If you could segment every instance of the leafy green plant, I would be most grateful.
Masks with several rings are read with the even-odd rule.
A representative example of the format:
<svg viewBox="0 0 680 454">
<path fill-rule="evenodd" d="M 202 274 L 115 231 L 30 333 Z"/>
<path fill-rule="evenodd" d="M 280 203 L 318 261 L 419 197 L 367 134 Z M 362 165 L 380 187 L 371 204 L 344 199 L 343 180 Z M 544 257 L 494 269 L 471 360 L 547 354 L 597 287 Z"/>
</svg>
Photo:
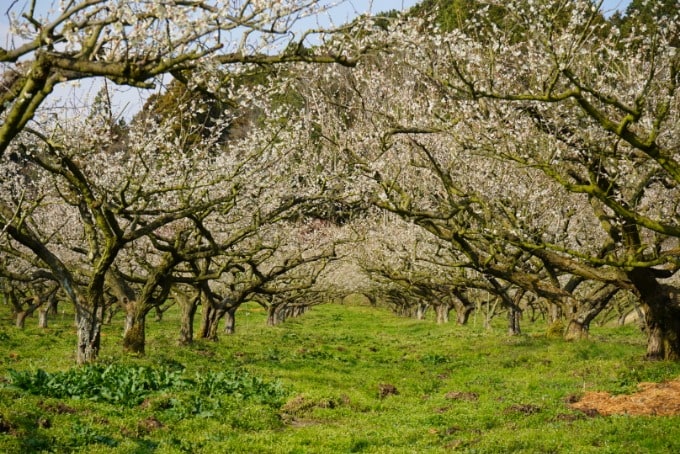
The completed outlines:
<svg viewBox="0 0 680 454">
<path fill-rule="evenodd" d="M 166 368 L 156 368 L 115 364 L 105 365 L 91 365 L 62 372 L 49 373 L 39 369 L 34 372 L 28 371 L 17 371 L 12 369 L 8 371 L 9 386 L 21 389 L 30 393 L 47 397 L 81 399 L 107 402 L 132 406 L 141 402 L 150 392 L 162 389 L 173 388 L 184 385 L 184 381 L 181 377 L 181 372 L 170 370 Z"/>
<path fill-rule="evenodd" d="M 434 365 L 445 364 L 451 362 L 451 358 L 443 354 L 435 353 L 429 353 L 424 355 L 420 358 L 420 362 L 425 365 Z"/>
<path fill-rule="evenodd" d="M 153 391 L 191 389 L 202 398 L 206 398 L 227 395 L 242 399 L 253 399 L 259 402 L 275 406 L 280 405 L 287 394 L 278 382 L 267 382 L 260 378 L 243 371 L 211 372 L 196 375 L 196 380 L 183 379 L 181 371 L 174 368 L 161 367 L 133 366 L 117 364 L 103 365 L 92 365 L 61 372 L 49 373 L 39 368 L 36 372 L 8 370 L 9 386 L 23 390 L 35 395 L 59 398 L 86 399 L 133 406 L 138 404 Z"/>
<path fill-rule="evenodd" d="M 86 446 L 93 444 L 100 444 L 111 447 L 117 446 L 118 442 L 110 436 L 104 434 L 90 426 L 77 423 L 72 426 L 71 431 L 72 434 L 70 442 L 70 447 Z"/>
<path fill-rule="evenodd" d="M 196 378 L 195 385 L 196 389 L 201 396 L 210 397 L 221 395 L 230 395 L 244 399 L 254 399 L 262 403 L 269 404 L 273 406 L 280 406 L 288 393 L 283 388 L 279 382 L 267 382 L 260 378 L 243 371 L 229 371 L 227 372 L 211 372 L 204 374 L 198 374 Z"/>
</svg>

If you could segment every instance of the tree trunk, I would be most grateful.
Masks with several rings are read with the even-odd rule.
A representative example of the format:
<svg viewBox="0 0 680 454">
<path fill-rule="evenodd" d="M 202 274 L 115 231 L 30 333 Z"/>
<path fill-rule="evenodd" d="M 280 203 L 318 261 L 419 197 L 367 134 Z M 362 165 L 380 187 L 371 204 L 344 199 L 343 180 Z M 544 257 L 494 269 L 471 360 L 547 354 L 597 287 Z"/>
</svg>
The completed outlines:
<svg viewBox="0 0 680 454">
<path fill-rule="evenodd" d="M 680 359 L 680 314 L 677 308 L 659 306 L 653 307 L 648 305 L 647 319 L 648 339 L 647 354 L 647 358 L 653 360 L 676 360 Z"/>
<path fill-rule="evenodd" d="M 209 334 L 210 328 L 210 321 L 212 317 L 212 313 L 214 310 L 208 302 L 204 301 L 202 305 L 201 324 L 199 329 L 199 333 L 198 337 L 202 339 L 207 339 Z"/>
<path fill-rule="evenodd" d="M 462 306 L 460 307 L 456 307 L 456 323 L 459 325 L 466 325 L 469 319 L 469 316 L 472 311 L 471 307 Z"/>
<path fill-rule="evenodd" d="M 23 310 L 19 309 L 16 313 L 16 327 L 22 329 L 25 327 L 25 320 L 35 312 L 35 310 L 42 306 L 44 299 L 37 295 L 32 297 L 27 300 L 28 306 Z M 19 303 L 16 307 L 19 308 L 23 306 Z"/>
<path fill-rule="evenodd" d="M 76 320 L 76 325 L 78 341 L 76 360 L 79 365 L 90 363 L 94 362 L 98 357 L 101 340 L 101 310 L 87 311 L 77 307 Z"/>
<path fill-rule="evenodd" d="M 491 304 L 491 301 L 487 301 L 486 306 L 486 311 L 484 319 L 484 329 L 491 329 L 491 319 L 495 316 L 498 304 L 499 304 L 499 299 L 495 298 Z"/>
<path fill-rule="evenodd" d="M 146 315 L 148 314 L 148 310 L 144 310 L 133 305 L 132 310 L 125 314 L 125 332 L 123 335 L 123 350 L 127 352 L 142 355 L 144 354 L 146 343 Z"/>
<path fill-rule="evenodd" d="M 521 334 L 520 321 L 521 311 L 516 308 L 516 306 L 508 307 L 508 334 L 512 336 L 516 336 Z"/>
<path fill-rule="evenodd" d="M 560 305 L 553 302 L 548 302 L 549 308 L 549 323 L 551 324 L 557 322 L 557 321 L 562 319 L 562 309 Z"/>
<path fill-rule="evenodd" d="M 298 317 L 306 313 L 308 306 L 302 305 L 296 305 L 292 307 L 291 306 L 291 310 L 290 317 Z"/>
<path fill-rule="evenodd" d="M 216 342 L 219 340 L 218 331 L 219 323 L 226 313 L 225 309 L 219 308 L 221 309 L 214 309 L 211 311 L 211 315 L 208 322 L 208 328 L 207 333 L 205 338 Z"/>
<path fill-rule="evenodd" d="M 50 315 L 54 316 L 58 315 L 58 299 L 55 297 L 49 300 L 48 308 L 48 315 Z"/>
<path fill-rule="evenodd" d="M 564 333 L 564 340 L 575 341 L 587 339 L 589 334 L 589 323 L 584 323 L 575 317 L 570 320 L 568 325 Z"/>
<path fill-rule="evenodd" d="M 25 321 L 26 319 L 30 314 L 28 310 L 24 310 L 16 313 L 16 317 L 15 326 L 20 329 L 24 329 L 25 325 Z"/>
<path fill-rule="evenodd" d="M 110 325 L 115 314 L 117 312 L 115 308 L 116 306 L 112 305 L 106 309 L 104 317 L 103 322 L 106 325 Z"/>
<path fill-rule="evenodd" d="M 38 323 L 38 327 L 42 329 L 44 329 L 48 328 L 48 315 L 50 307 L 46 306 L 47 307 L 42 307 L 38 312 L 39 319 Z"/>
<path fill-rule="evenodd" d="M 571 317 L 565 333 L 565 340 L 579 340 L 588 338 L 590 324 L 609 304 L 614 295 L 619 291 L 619 288 L 612 285 L 605 285 L 590 294 L 588 299 L 579 302 L 578 306 L 574 307 L 574 312 Z"/>
<path fill-rule="evenodd" d="M 678 301 L 680 294 L 676 289 L 659 283 L 653 273 L 655 271 L 648 269 L 636 269 L 628 274 L 635 287 L 646 314 L 646 325 L 648 332 L 647 358 L 653 360 L 680 360 L 680 308 Z"/>
<path fill-rule="evenodd" d="M 633 309 L 629 311 L 622 314 L 618 321 L 619 326 L 625 325 L 629 323 L 637 323 L 643 330 L 646 326 L 646 317 L 644 312 L 642 308 L 636 303 Z"/>
<path fill-rule="evenodd" d="M 135 315 L 135 309 L 133 303 L 128 303 L 125 308 L 126 309 L 124 321 L 123 332 L 123 337 L 127 336 L 127 333 L 133 328 Z"/>
<path fill-rule="evenodd" d="M 198 306 L 198 298 L 188 299 L 188 298 L 184 300 L 178 299 L 181 311 L 180 328 L 178 341 L 179 345 L 190 345 L 193 341 L 193 328 L 195 316 Z"/>
<path fill-rule="evenodd" d="M 225 323 L 224 330 L 225 334 L 231 335 L 235 333 L 235 314 L 238 307 L 233 307 L 226 310 L 225 315 Z"/>
<path fill-rule="evenodd" d="M 418 303 L 415 308 L 415 318 L 418 320 L 424 320 L 428 307 L 428 305 L 424 303 Z"/>
<path fill-rule="evenodd" d="M 515 336 L 521 335 L 520 320 L 521 319 L 522 311 L 520 304 L 526 292 L 520 289 L 517 289 L 512 299 L 505 292 L 504 294 L 507 299 L 508 311 L 508 335 Z"/>
<path fill-rule="evenodd" d="M 439 304 L 435 306 L 436 320 L 436 324 L 444 324 L 449 322 L 449 314 L 451 307 L 446 304 Z"/>
<path fill-rule="evenodd" d="M 453 297 L 452 302 L 456 312 L 456 321 L 458 325 L 463 325 L 467 324 L 470 314 L 474 308 L 474 304 L 469 300 L 462 290 L 458 289 L 454 289 L 452 292 Z"/>
<path fill-rule="evenodd" d="M 573 341 L 587 339 L 589 336 L 589 330 L 592 320 L 601 312 L 601 308 L 607 304 L 605 303 L 594 306 L 589 304 L 585 304 L 581 307 L 571 316 L 564 334 L 565 340 Z"/>
<path fill-rule="evenodd" d="M 140 311 L 136 311 L 126 314 L 125 330 L 123 338 L 123 348 L 125 352 L 142 355 L 145 353 L 145 321 L 147 312 L 142 310 Z"/>
<path fill-rule="evenodd" d="M 274 326 L 280 323 L 279 312 L 279 307 L 277 306 L 269 306 L 268 311 L 267 323 L 266 321 L 267 326 Z"/>
<path fill-rule="evenodd" d="M 142 301 L 134 300 L 129 300 L 125 298 L 123 306 L 125 310 L 125 314 L 123 336 L 123 351 L 130 353 L 144 355 L 145 351 L 145 327 L 146 317 L 150 309 L 150 307 Z"/>
</svg>

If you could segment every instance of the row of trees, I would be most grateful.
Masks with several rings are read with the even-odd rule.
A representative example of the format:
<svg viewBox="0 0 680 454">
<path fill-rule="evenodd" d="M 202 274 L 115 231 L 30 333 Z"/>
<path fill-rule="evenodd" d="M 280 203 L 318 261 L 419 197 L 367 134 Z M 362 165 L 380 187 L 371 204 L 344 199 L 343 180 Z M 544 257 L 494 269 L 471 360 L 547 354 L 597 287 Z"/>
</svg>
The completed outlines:
<svg viewBox="0 0 680 454">
<path fill-rule="evenodd" d="M 487 294 L 507 313 L 510 333 L 520 333 L 520 314 L 530 308 L 552 319 L 567 317 L 566 337 L 583 338 L 595 316 L 632 301 L 645 313 L 649 358 L 677 359 L 680 354 L 680 308 L 673 278 L 679 263 L 678 167 L 680 62 L 677 11 L 664 2 L 633 3 L 626 14 L 604 19 L 598 5 L 585 0 L 528 0 L 505 2 L 423 2 L 407 16 L 364 17 L 312 48 L 290 33 L 293 19 L 318 10 L 316 2 L 291 2 L 287 11 L 277 2 L 232 2 L 228 13 L 206 3 L 183 2 L 158 11 L 156 5 L 122 9 L 101 0 L 68 7 L 56 22 L 42 22 L 29 10 L 22 23 L 33 43 L 0 53 L 0 60 L 15 66 L 5 72 L 4 125 L 0 130 L 4 190 L 0 218 L 3 265 L 0 271 L 18 300 L 61 292 L 77 307 L 79 363 L 96 359 L 104 309 L 114 304 L 126 308 L 125 348 L 143 352 L 145 317 L 170 298 L 182 307 L 181 342 L 193 339 L 193 318 L 199 304 L 204 308 L 200 337 L 215 338 L 220 319 L 231 320 L 242 301 L 257 300 L 270 309 L 270 320 L 344 292 L 358 291 L 419 316 L 429 304 L 443 323 L 452 309 L 462 324 Z M 102 75 L 120 83 L 146 83 L 153 75 L 170 72 L 188 88 L 175 85 L 169 91 L 179 102 L 157 97 L 128 127 L 117 122 L 103 95 L 86 117 L 54 118 L 38 109 L 42 100 L 35 90 L 39 70 L 44 90 L 64 79 Z M 256 53 L 245 53 L 254 38 L 292 37 L 273 54 L 270 39 Z M 225 53 L 227 32 L 244 34 L 239 49 Z M 84 66 L 60 67 L 63 57 Z M 18 111 L 26 121 L 12 120 Z M 35 57 L 19 63 L 20 55 Z"/>
<path fill-rule="evenodd" d="M 356 69 L 317 68 L 305 85 L 311 98 L 317 99 L 305 120 L 321 128 L 324 146 L 343 154 L 353 165 L 353 177 L 373 203 L 427 232 L 430 247 L 418 260 L 444 268 L 450 277 L 444 281 L 452 285 L 458 275 L 475 277 L 476 285 L 462 284 L 459 288 L 493 288 L 512 313 L 527 295 L 544 298 L 570 315 L 567 337 L 578 338 L 586 335 L 590 322 L 621 292 L 633 294 L 645 312 L 649 339 L 647 357 L 676 359 L 680 353 L 680 307 L 672 277 L 678 268 L 678 145 L 680 61 L 678 50 L 678 9 L 671 15 L 656 14 L 654 3 L 645 6 L 655 20 L 653 28 L 634 15 L 622 27 L 603 18 L 597 6 L 587 1 L 485 2 L 486 8 L 465 10 L 467 15 L 447 31 L 429 17 L 416 17 L 374 30 L 370 37 L 374 47 L 383 46 L 386 52 L 364 60 Z"/>
<path fill-rule="evenodd" d="M 65 3 L 59 11 L 41 16 L 33 1 L 24 12 L 16 2 L 9 10 L 15 40 L 12 48 L 0 50 L 3 67 L 0 136 L 3 174 L 0 207 L 3 291 L 22 315 L 35 309 L 22 310 L 21 303 L 33 294 L 38 302 L 57 291 L 76 308 L 78 363 L 94 361 L 99 353 L 101 326 L 113 305 L 125 309 L 124 348 L 134 352 L 144 352 L 146 316 L 171 298 L 182 307 L 181 343 L 193 339 L 193 318 L 199 303 L 204 307 L 200 336 L 216 339 L 220 320 L 227 316 L 232 331 L 234 312 L 245 300 L 254 299 L 269 308 L 272 324 L 281 318 L 289 307 L 303 307 L 316 301 L 300 301 L 302 291 L 311 294 L 322 271 L 337 257 L 335 235 L 319 235 L 309 229 L 310 213 L 327 203 L 323 178 L 309 178 L 314 163 L 300 157 L 307 144 L 294 134 L 298 128 L 288 121 L 293 105 L 276 100 L 287 95 L 284 85 L 242 84 L 259 66 L 294 61 L 351 65 L 349 47 L 316 54 L 304 49 L 309 32 L 299 37 L 292 31 L 298 20 L 323 13 L 326 8 L 318 1 L 268 2 L 148 2 L 93 0 Z M 112 108 L 106 87 L 86 111 L 57 111 L 41 107 L 56 84 L 100 75 L 117 83 L 147 87 L 155 76 L 171 73 L 189 89 L 172 88 L 173 102 L 171 114 L 162 106 L 169 96 L 156 98 L 129 125 L 121 124 Z"/>
</svg>

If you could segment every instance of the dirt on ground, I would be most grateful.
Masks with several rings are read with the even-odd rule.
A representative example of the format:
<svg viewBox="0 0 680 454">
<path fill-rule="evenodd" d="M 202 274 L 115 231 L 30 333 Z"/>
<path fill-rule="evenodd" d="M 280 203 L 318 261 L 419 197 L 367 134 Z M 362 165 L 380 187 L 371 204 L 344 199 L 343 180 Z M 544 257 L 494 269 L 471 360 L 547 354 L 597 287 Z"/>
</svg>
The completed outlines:
<svg viewBox="0 0 680 454">
<path fill-rule="evenodd" d="M 589 415 L 612 415 L 617 414 L 663 416 L 680 415 L 680 379 L 661 383 L 651 383 L 645 382 L 638 384 L 638 391 L 632 394 L 620 395 L 614 395 L 604 392 L 588 392 L 579 400 L 570 404 L 570 408 L 581 411 Z"/>
</svg>

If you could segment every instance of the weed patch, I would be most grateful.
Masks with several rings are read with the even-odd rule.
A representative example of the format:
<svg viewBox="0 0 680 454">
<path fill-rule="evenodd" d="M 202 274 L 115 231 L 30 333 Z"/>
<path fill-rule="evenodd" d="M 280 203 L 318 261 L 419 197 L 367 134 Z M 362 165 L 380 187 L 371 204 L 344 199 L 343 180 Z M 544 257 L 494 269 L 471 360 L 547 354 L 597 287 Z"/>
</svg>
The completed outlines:
<svg viewBox="0 0 680 454">
<path fill-rule="evenodd" d="M 90 365 L 80 368 L 76 368 L 63 372 L 48 373 L 41 369 L 34 371 L 17 371 L 12 369 L 8 371 L 9 386 L 20 389 L 35 395 L 58 398 L 85 399 L 132 406 L 139 404 L 152 391 L 176 387 L 180 387 L 184 385 L 180 372 L 162 368 L 157 368 L 111 364 L 106 366 L 96 365 Z"/>
<path fill-rule="evenodd" d="M 106 366 L 91 365 L 62 372 L 49 373 L 39 368 L 36 372 L 9 370 L 6 386 L 22 390 L 38 396 L 57 398 L 84 399 L 128 406 L 135 406 L 141 404 L 147 396 L 154 392 L 164 390 L 191 390 L 199 396 L 206 399 L 223 395 L 228 395 L 238 399 L 251 399 L 276 406 L 280 405 L 287 394 L 279 382 L 267 382 L 246 372 L 231 371 L 227 372 L 210 372 L 199 374 L 193 379 L 184 378 L 182 371 L 165 367 L 158 367 L 111 364 Z M 59 409 L 66 411 L 67 406 L 60 404 Z"/>
</svg>

